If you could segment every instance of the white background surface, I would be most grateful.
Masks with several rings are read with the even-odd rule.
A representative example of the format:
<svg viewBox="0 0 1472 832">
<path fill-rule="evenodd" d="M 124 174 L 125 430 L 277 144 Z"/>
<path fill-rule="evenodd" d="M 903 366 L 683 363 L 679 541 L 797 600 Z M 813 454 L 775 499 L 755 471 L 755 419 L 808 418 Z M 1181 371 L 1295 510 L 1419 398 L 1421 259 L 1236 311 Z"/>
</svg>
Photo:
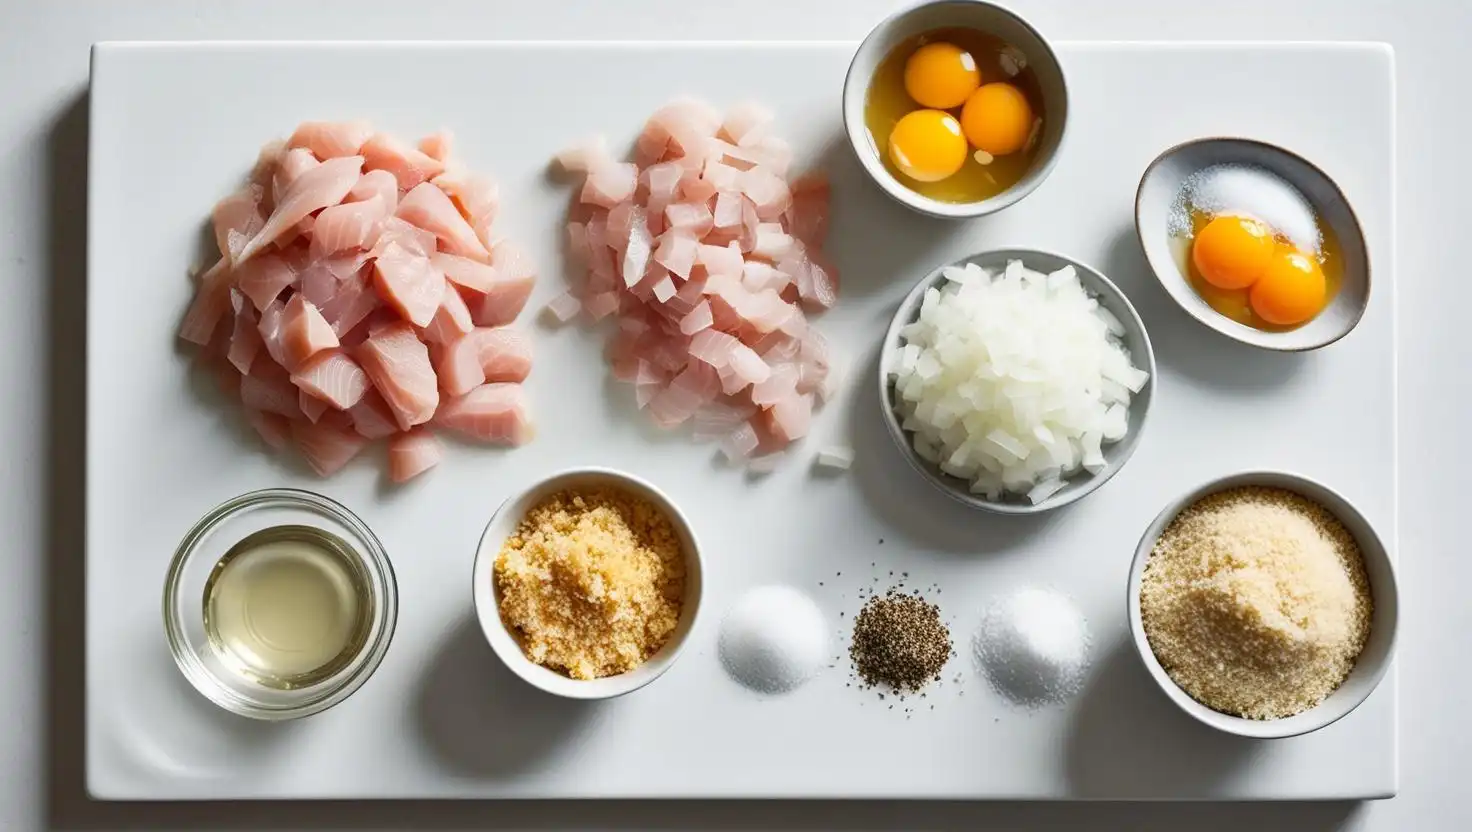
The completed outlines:
<svg viewBox="0 0 1472 832">
<path fill-rule="evenodd" d="M 1472 677 L 1462 664 L 1471 612 L 1455 590 L 1472 575 L 1458 532 L 1461 506 L 1449 437 L 1472 417 L 1465 377 L 1469 348 L 1459 340 L 1472 290 L 1453 269 L 1471 177 L 1464 164 L 1467 115 L 1453 103 L 1472 63 L 1465 46 L 1472 10 L 1466 3 L 1243 2 L 1193 8 L 1180 2 L 1018 3 L 1049 36 L 1061 39 L 1248 38 L 1389 40 L 1396 48 L 1399 74 L 1399 265 L 1401 409 L 1401 576 L 1405 603 L 1401 651 L 1401 797 L 1386 803 L 1285 806 L 1061 806 L 925 804 L 674 804 L 114 806 L 87 803 L 81 789 L 79 352 L 66 346 L 80 325 L 84 190 L 86 47 L 102 39 L 201 38 L 683 37 L 857 37 L 891 3 L 856 0 L 842 5 L 752 0 L 733 13 L 731 4 L 642 3 L 547 4 L 525 9 L 497 3 L 285 3 L 8 3 L 0 8 L 0 223 L 0 275 L 9 294 L 0 309 L 0 376 L 6 383 L 3 407 L 5 580 L 0 586 L 0 703 L 7 718 L 0 740 L 0 828 L 250 828 L 467 827 L 908 827 L 1148 829 L 1466 829 L 1472 816 L 1462 793 L 1468 732 L 1461 691 Z"/>
<path fill-rule="evenodd" d="M 87 667 L 88 689 L 89 780 L 96 795 L 115 798 L 416 796 L 1321 798 L 1381 796 L 1394 791 L 1394 682 L 1336 725 L 1302 738 L 1264 744 L 1218 735 L 1183 716 L 1153 689 L 1128 640 L 1123 592 L 1137 538 L 1164 504 L 1205 480 L 1251 467 L 1282 467 L 1320 478 L 1349 497 L 1387 540 L 1393 539 L 1390 187 L 1390 57 L 1378 46 L 1173 48 L 1062 43 L 1058 50 L 1072 80 L 1067 149 L 1044 187 L 1000 216 L 970 223 L 937 222 L 905 210 L 869 183 L 845 143 L 835 102 L 852 44 L 664 46 L 662 67 L 650 45 L 105 46 L 93 59 L 89 310 L 135 307 L 127 317 L 99 311 L 89 319 L 89 404 L 88 481 Z M 713 461 L 714 448 L 650 428 L 627 386 L 609 383 L 595 332 L 518 322 L 534 341 L 538 366 L 526 383 L 540 437 L 517 451 L 458 446 L 432 474 L 402 489 L 384 488 L 374 452 L 327 481 L 260 450 L 236 412 L 212 395 L 208 374 L 189 383 L 173 330 L 192 288 L 180 267 L 197 256 L 200 216 L 241 177 L 263 136 L 316 114 L 371 114 L 382 130 L 424 132 L 450 120 L 463 163 L 497 178 L 505 208 L 496 226 L 542 266 L 532 310 L 565 289 L 560 228 L 568 191 L 545 175 L 549 151 L 596 130 L 623 147 L 663 102 L 693 92 L 721 105 L 758 95 L 805 166 L 816 161 L 832 181 L 834 211 L 826 249 L 843 278 L 843 303 L 814 320 L 839 355 L 840 388 L 788 465 L 758 482 Z M 1137 453 L 1106 487 L 1076 504 L 1039 517 L 1003 518 L 975 512 L 938 494 L 908 467 L 884 430 L 874 377 L 877 346 L 901 298 L 937 264 L 1015 242 L 1068 253 L 1110 275 L 1139 309 L 1157 353 L 1154 400 Z M 383 666 L 352 700 L 315 718 L 277 727 L 245 723 L 203 702 L 172 667 L 159 632 L 158 585 L 178 536 L 214 503 L 278 484 L 320 490 L 356 511 L 388 547 L 400 592 L 398 627 Z M 704 544 L 704 608 L 680 660 L 656 685 L 610 703 L 568 703 L 535 694 L 500 670 L 472 622 L 467 583 L 473 551 L 491 509 L 523 483 L 588 463 L 627 470 L 658 484 L 680 504 Z M 1291 146 L 1332 173 L 1361 218 L 1380 286 L 1354 335 L 1320 353 L 1286 356 L 1250 349 L 1205 332 L 1154 285 L 1133 230 L 1132 201 L 1138 177 L 1158 151 L 1192 137 L 1232 131 Z M 935 585 L 960 653 L 925 697 L 898 703 L 846 688 L 847 661 L 785 697 L 764 700 L 726 679 L 715 651 L 717 622 L 746 587 L 781 581 L 812 592 L 843 644 L 861 583 L 892 573 Z M 1043 581 L 1074 597 L 1093 629 L 1094 670 L 1077 700 L 1030 714 L 1009 706 L 974 675 L 967 640 L 995 595 Z M 1196 102 L 1172 65 L 1186 58 L 1211 78 L 1247 64 L 1281 79 L 1276 96 L 1228 95 Z M 858 458 L 847 476 L 815 475 L 803 462 L 832 442 L 855 446 Z M 167 187 L 155 187 L 156 170 L 174 171 Z M 1337 451 L 1371 437 L 1361 454 Z M 194 102 L 196 83 L 215 91 Z"/>
</svg>

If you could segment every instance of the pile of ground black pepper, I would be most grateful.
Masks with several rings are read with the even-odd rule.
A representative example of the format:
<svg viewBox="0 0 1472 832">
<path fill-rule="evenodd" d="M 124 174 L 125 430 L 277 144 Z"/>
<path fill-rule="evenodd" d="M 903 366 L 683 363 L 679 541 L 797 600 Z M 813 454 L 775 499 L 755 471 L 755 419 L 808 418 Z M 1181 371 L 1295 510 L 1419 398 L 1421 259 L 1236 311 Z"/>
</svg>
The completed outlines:
<svg viewBox="0 0 1472 832">
<path fill-rule="evenodd" d="M 937 606 L 928 602 L 918 592 L 906 593 L 897 587 L 870 596 L 855 618 L 849 655 L 859 676 L 867 686 L 887 686 L 900 693 L 917 691 L 932 681 L 940 681 L 940 672 L 953 653 L 950 634 Z"/>
</svg>

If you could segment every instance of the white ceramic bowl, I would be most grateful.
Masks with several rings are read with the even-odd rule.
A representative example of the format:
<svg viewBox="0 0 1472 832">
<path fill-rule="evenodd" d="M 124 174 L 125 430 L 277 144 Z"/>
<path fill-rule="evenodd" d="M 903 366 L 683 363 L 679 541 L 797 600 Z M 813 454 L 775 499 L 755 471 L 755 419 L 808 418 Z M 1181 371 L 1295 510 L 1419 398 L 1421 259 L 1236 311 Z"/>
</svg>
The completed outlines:
<svg viewBox="0 0 1472 832">
<path fill-rule="evenodd" d="M 1135 221 L 1138 238 L 1153 272 L 1169 296 L 1189 315 L 1207 327 L 1230 338 L 1260 348 L 1286 352 L 1313 350 L 1331 344 L 1347 335 L 1359 322 L 1368 304 L 1371 285 L 1369 258 L 1363 232 L 1354 212 L 1340 189 L 1326 173 L 1293 152 L 1264 142 L 1240 138 L 1204 138 L 1177 145 L 1165 151 L 1148 166 L 1138 186 L 1135 204 Z M 1173 250 L 1167 223 L 1170 209 L 1187 176 L 1208 167 L 1226 162 L 1264 168 L 1292 184 L 1314 207 L 1319 223 L 1331 229 L 1338 238 L 1343 258 L 1343 282 L 1337 294 L 1319 315 L 1303 325 L 1287 331 L 1267 332 L 1239 323 L 1215 311 L 1196 293 Z"/>
<path fill-rule="evenodd" d="M 981 0 L 932 0 L 901 11 L 882 21 L 862 42 L 852 60 L 846 76 L 843 94 L 843 120 L 849 142 L 866 172 L 891 198 L 921 213 L 942 218 L 971 218 L 995 213 L 1023 199 L 1046 179 L 1056 164 L 1068 120 L 1068 91 L 1063 69 L 1048 41 L 1033 27 L 1011 11 Z M 948 27 L 967 28 L 991 33 L 1022 52 L 1042 91 L 1044 121 L 1033 163 L 1026 175 L 1006 191 L 988 199 L 967 203 L 949 203 L 932 199 L 915 192 L 885 169 L 879 149 L 865 124 L 864 114 L 869 86 L 877 67 L 900 42 L 925 32 Z"/>
<path fill-rule="evenodd" d="M 969 506 L 994 513 L 1014 515 L 1035 514 L 1068 505 L 1092 493 L 1115 475 L 1131 457 L 1143 434 L 1157 382 L 1157 366 L 1147 331 L 1132 304 L 1113 282 L 1092 267 L 1064 255 L 1036 249 L 1010 248 L 978 253 L 938 267 L 920 280 L 900 305 L 884 338 L 879 365 L 880 400 L 887 430 L 908 462 L 932 485 L 951 498 Z M 1107 468 L 1096 474 L 1081 473 L 1071 478 L 1063 488 L 1038 504 L 1031 504 L 1024 495 L 1006 495 L 996 502 L 969 491 L 969 483 L 947 474 L 915 453 L 910 434 L 903 429 L 895 411 L 894 385 L 890 374 L 895 348 L 901 345 L 900 331 L 918 317 L 925 290 L 944 281 L 943 269 L 972 263 L 992 271 L 1001 270 L 1009 260 L 1020 260 L 1029 268 L 1047 273 L 1071 265 L 1076 269 L 1082 285 L 1126 328 L 1121 340 L 1130 353 L 1133 364 L 1151 375 L 1144 388 L 1132 397 L 1129 409 L 1129 433 L 1123 440 L 1102 446 Z"/>
<path fill-rule="evenodd" d="M 1166 506 L 1146 530 L 1137 547 L 1128 582 L 1128 618 L 1135 647 L 1147 669 L 1166 696 L 1191 717 L 1215 729 L 1250 738 L 1285 738 L 1318 730 L 1346 716 L 1368 697 L 1386 673 L 1392 655 L 1398 622 L 1398 594 L 1393 565 L 1386 547 L 1368 521 L 1342 496 L 1326 486 L 1304 476 L 1280 471 L 1254 471 L 1235 474 L 1207 482 Z M 1319 705 L 1297 715 L 1273 720 L 1254 720 L 1222 713 L 1197 702 L 1172 680 L 1155 656 L 1144 631 L 1140 603 L 1140 590 L 1144 569 L 1160 533 L 1184 509 L 1205 496 L 1243 486 L 1275 487 L 1293 491 L 1321 505 L 1338 519 L 1354 537 L 1361 552 L 1374 603 L 1370 636 L 1355 666 L 1344 682 Z"/>
<path fill-rule="evenodd" d="M 572 699 L 603 699 L 623 695 L 649 684 L 670 668 L 678 657 L 696 621 L 702 598 L 703 563 L 697 538 L 685 517 L 663 491 L 639 477 L 610 469 L 591 467 L 564 471 L 539 481 L 504 501 L 492 517 L 480 541 L 473 568 L 472 593 L 479 623 L 492 649 L 509 670 L 528 683 L 548 693 Z M 545 498 L 564 489 L 599 485 L 621 489 L 643 497 L 666 514 L 673 526 L 685 556 L 685 591 L 680 620 L 667 642 L 648 661 L 627 673 L 590 680 L 575 680 L 529 661 L 499 614 L 493 571 L 500 549 L 531 508 Z"/>
</svg>

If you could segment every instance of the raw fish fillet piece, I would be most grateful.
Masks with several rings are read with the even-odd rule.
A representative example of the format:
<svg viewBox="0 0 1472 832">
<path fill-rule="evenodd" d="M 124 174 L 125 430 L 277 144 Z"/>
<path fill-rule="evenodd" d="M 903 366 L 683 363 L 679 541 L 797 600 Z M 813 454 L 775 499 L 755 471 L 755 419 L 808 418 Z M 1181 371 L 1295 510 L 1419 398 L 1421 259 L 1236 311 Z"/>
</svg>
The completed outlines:
<svg viewBox="0 0 1472 832">
<path fill-rule="evenodd" d="M 296 421 L 291 424 L 291 434 L 304 458 L 317 474 L 324 477 L 334 474 L 363 449 L 369 440 L 354 431 L 323 422 L 316 424 L 304 421 Z"/>
<path fill-rule="evenodd" d="M 304 173 L 317 167 L 320 163 L 314 154 L 306 148 L 294 148 L 285 151 L 279 156 L 277 165 L 272 175 L 270 186 L 273 206 L 279 203 L 294 182 Z"/>
<path fill-rule="evenodd" d="M 454 144 L 454 134 L 447 129 L 442 129 L 437 132 L 421 139 L 418 144 L 418 149 L 426 155 L 442 163 L 448 163 Z"/>
<path fill-rule="evenodd" d="M 460 171 L 439 174 L 433 181 L 453 202 L 461 214 L 469 223 L 481 244 L 488 250 L 494 248 L 492 225 L 498 214 L 499 206 L 499 190 L 496 184 L 487 178 Z"/>
<path fill-rule="evenodd" d="M 405 145 L 393 138 L 380 133 L 373 136 L 366 141 L 361 150 L 366 171 L 385 170 L 394 175 L 400 191 L 407 191 L 443 173 L 445 169 L 444 163 L 431 157 L 419 150 Z"/>
<path fill-rule="evenodd" d="M 290 422 L 287 418 L 275 413 L 264 412 L 247 408 L 245 412 L 247 421 L 266 444 L 273 449 L 278 450 L 284 449 L 290 440 Z"/>
<path fill-rule="evenodd" d="M 317 356 L 291 376 L 291 381 L 305 393 L 339 410 L 349 410 L 361 401 L 368 388 L 367 376 L 356 362 L 340 350 L 331 350 Z"/>
<path fill-rule="evenodd" d="M 424 327 L 430 324 L 442 302 L 445 285 L 444 273 L 428 258 L 409 251 L 391 242 L 374 262 L 374 285 L 381 299 L 416 326 Z"/>
<path fill-rule="evenodd" d="M 411 325 L 400 323 L 385 327 L 371 336 L 359 349 L 355 358 L 391 410 L 399 427 L 406 430 L 415 425 L 427 422 L 434 416 L 440 401 L 437 378 L 431 363 L 427 347 L 419 339 Z"/>
<path fill-rule="evenodd" d="M 293 148 L 307 148 L 319 159 L 323 160 L 357 155 L 364 144 L 373 133 L 371 125 L 366 121 L 355 120 L 342 122 L 307 121 L 300 124 L 287 142 L 287 146 Z"/>
<path fill-rule="evenodd" d="M 328 403 L 318 399 L 305 391 L 299 389 L 299 408 L 308 421 L 317 424 L 329 407 Z"/>
<path fill-rule="evenodd" d="M 489 258 L 490 253 L 478 238 L 473 228 L 447 195 L 435 183 L 425 182 L 408 191 L 399 202 L 396 216 L 416 226 L 432 233 L 441 241 L 443 250 L 449 253 L 484 261 Z"/>
<path fill-rule="evenodd" d="M 324 208 L 314 221 L 310 249 L 314 259 L 341 252 L 370 248 L 376 240 L 376 233 L 381 221 L 388 216 L 387 208 L 382 197 L 376 195 L 368 200 L 342 203 Z"/>
<path fill-rule="evenodd" d="M 221 256 L 234 262 L 241 249 L 261 228 L 266 220 L 261 211 L 265 191 L 261 185 L 252 183 L 217 203 L 212 212 L 212 221 L 215 239 Z"/>
<path fill-rule="evenodd" d="M 799 394 L 794 392 L 782 396 L 765 413 L 766 425 L 775 441 L 786 444 L 806 436 L 810 426 L 814 399 L 812 394 Z"/>
<path fill-rule="evenodd" d="M 639 170 L 633 163 L 611 164 L 602 164 L 589 172 L 580 196 L 580 202 L 610 208 L 633 197 L 638 184 Z"/>
<path fill-rule="evenodd" d="M 810 248 L 820 248 L 826 239 L 829 219 L 830 186 L 826 177 L 814 173 L 798 178 L 792 185 L 792 203 L 788 211 L 787 225 L 790 233 Z"/>
<path fill-rule="evenodd" d="M 472 330 L 474 326 L 469 309 L 459 292 L 450 281 L 444 281 L 444 286 L 441 303 L 429 325 L 424 328 L 421 335 L 428 343 L 442 345 L 451 343 Z"/>
<path fill-rule="evenodd" d="M 348 411 L 354 429 L 361 435 L 369 439 L 384 438 L 398 433 L 400 429 L 394 414 L 382 397 L 376 390 L 369 388 L 362 399 Z"/>
<path fill-rule="evenodd" d="M 371 313 L 382 304 L 372 284 L 372 277 L 365 272 L 343 280 L 339 283 L 335 294 L 320 307 L 321 313 L 341 340 Z"/>
<path fill-rule="evenodd" d="M 499 277 L 496 270 L 492 266 L 467 258 L 440 252 L 430 255 L 431 261 L 441 270 L 448 281 L 461 288 L 482 294 L 489 293 L 496 287 Z"/>
<path fill-rule="evenodd" d="M 653 255 L 653 260 L 683 280 L 689 278 L 696 259 L 699 243 L 695 235 L 688 230 L 674 228 L 660 235 L 658 246 Z"/>
<path fill-rule="evenodd" d="M 392 174 L 384 170 L 371 170 L 361 175 L 358 181 L 348 193 L 345 202 L 365 202 L 376 196 L 383 200 L 386 214 L 391 216 L 396 211 L 399 194 L 397 181 Z"/>
<path fill-rule="evenodd" d="M 259 332 L 257 316 L 254 309 L 239 291 L 231 290 L 231 304 L 235 311 L 232 332 L 226 358 L 241 374 L 248 374 L 255 359 L 262 349 L 263 345 Z"/>
<path fill-rule="evenodd" d="M 727 112 L 719 134 L 739 147 L 754 144 L 768 135 L 775 118 L 771 110 L 755 102 L 741 102 L 731 107 Z"/>
<path fill-rule="evenodd" d="M 490 268 L 475 269 L 443 257 L 439 258 L 448 278 L 459 286 L 476 325 L 486 327 L 503 326 L 514 321 L 526 304 L 534 287 L 536 277 L 534 267 L 530 260 L 520 249 L 509 243 L 503 243 L 493 248 Z"/>
<path fill-rule="evenodd" d="M 339 340 L 329 324 L 314 305 L 298 293 L 286 304 L 281 323 L 282 365 L 289 369 L 300 367 L 310 358 L 323 350 L 339 346 Z"/>
<path fill-rule="evenodd" d="M 597 135 L 556 153 L 555 161 L 566 171 L 576 173 L 586 173 L 604 166 L 613 164 L 613 160 L 609 154 L 606 138 L 601 135 Z"/>
<path fill-rule="evenodd" d="M 299 392 L 284 369 L 272 362 L 262 361 L 256 363 L 251 374 L 241 377 L 240 392 L 242 402 L 248 409 L 277 414 L 290 419 L 302 418 L 299 402 Z"/>
<path fill-rule="evenodd" d="M 285 303 L 277 298 L 261 311 L 258 328 L 264 346 L 273 363 L 278 366 L 284 365 L 286 358 L 284 342 L 284 329 Z"/>
<path fill-rule="evenodd" d="M 751 200 L 756 210 L 758 218 L 764 221 L 776 221 L 792 203 L 792 196 L 786 181 L 765 168 L 759 166 L 746 171 L 740 175 L 740 184 L 743 195 Z"/>
<path fill-rule="evenodd" d="M 208 345 L 217 325 L 230 311 L 230 294 L 232 274 L 228 261 L 222 258 L 201 276 L 195 296 L 180 325 L 179 336 L 186 341 L 203 346 Z"/>
<path fill-rule="evenodd" d="M 479 328 L 451 343 L 442 351 L 435 363 L 442 390 L 450 396 L 460 396 L 487 382 L 519 382 L 525 379 L 531 370 L 532 350 L 530 339 L 524 334 L 515 330 Z"/>
<path fill-rule="evenodd" d="M 686 335 L 692 335 L 711 326 L 713 322 L 712 312 L 708 301 L 701 301 L 698 305 L 683 317 L 680 322 L 680 331 Z"/>
<path fill-rule="evenodd" d="M 491 383 L 477 387 L 463 396 L 447 401 L 436 416 L 436 423 L 472 438 L 493 443 L 517 446 L 524 444 L 534 438 L 535 430 L 529 416 L 524 390 L 519 383 Z"/>
<path fill-rule="evenodd" d="M 421 427 L 391 437 L 388 444 L 389 476 L 394 483 L 403 483 L 434 467 L 442 460 L 444 452 L 443 444 L 428 430 Z"/>
<path fill-rule="evenodd" d="M 433 233 L 420 228 L 396 216 L 390 216 L 381 222 L 376 242 L 369 255 L 375 258 L 381 256 L 385 248 L 392 243 L 421 256 L 433 256 L 437 250 L 437 239 Z"/>
<path fill-rule="evenodd" d="M 326 161 L 299 176 L 278 200 L 274 211 L 257 234 L 244 246 L 236 260 L 237 264 L 247 261 L 315 211 L 339 203 L 359 179 L 363 157 L 353 156 Z"/>
<path fill-rule="evenodd" d="M 666 206 L 664 210 L 669 227 L 674 230 L 690 234 L 698 240 L 713 228 L 713 216 L 710 206 L 704 203 L 689 203 L 677 202 Z"/>
</svg>

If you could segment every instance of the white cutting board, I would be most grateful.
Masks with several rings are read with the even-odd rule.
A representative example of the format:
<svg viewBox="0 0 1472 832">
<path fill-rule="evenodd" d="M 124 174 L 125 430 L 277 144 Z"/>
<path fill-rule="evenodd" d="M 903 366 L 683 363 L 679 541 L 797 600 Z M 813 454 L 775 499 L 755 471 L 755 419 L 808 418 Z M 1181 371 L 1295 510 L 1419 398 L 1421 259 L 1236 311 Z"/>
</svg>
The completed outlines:
<svg viewBox="0 0 1472 832">
<path fill-rule="evenodd" d="M 88 785 L 97 797 L 129 799 L 481 797 L 806 797 L 1276 799 L 1384 797 L 1396 791 L 1395 675 L 1350 717 L 1311 736 L 1266 742 L 1235 741 L 1188 721 L 1154 688 L 1126 642 L 1124 587 L 1136 539 L 1163 504 L 1206 478 L 1253 466 L 1295 469 L 1340 489 L 1394 542 L 1393 56 L 1383 46 L 1066 44 L 1059 48 L 1072 86 L 1072 122 L 1059 167 L 1034 195 L 995 218 L 952 224 L 909 215 L 866 182 L 840 137 L 839 94 L 852 44 L 481 44 L 105 44 L 94 51 L 90 155 L 87 673 Z M 450 126 L 465 162 L 500 179 L 506 211 L 499 228 L 530 248 L 544 266 L 533 310 L 562 289 L 559 237 L 568 193 L 544 175 L 549 154 L 595 131 L 623 146 L 657 105 L 683 92 L 723 105 L 751 97 L 769 104 L 804 157 L 825 164 L 835 184 L 831 252 L 843 273 L 843 301 L 821 324 L 850 359 L 845 394 L 823 412 L 804 454 L 826 443 L 854 444 L 859 459 L 848 476 L 817 477 L 801 462 L 758 482 L 714 462 L 712 448 L 656 433 L 632 412 L 630 388 L 608 382 L 594 335 L 533 325 L 539 357 L 531 383 L 541 437 L 523 450 L 456 448 L 439 470 L 399 491 L 381 487 L 376 457 L 323 483 L 263 454 L 202 380 L 191 380 L 173 338 L 208 209 L 250 166 L 260 144 L 308 118 L 363 117 L 407 138 Z M 1000 244 L 1064 250 L 1104 270 L 1132 297 L 1152 335 L 1161 373 L 1144 443 L 1119 476 L 1080 504 L 1036 520 L 976 514 L 936 494 L 903 463 L 880 425 L 872 362 L 894 304 L 933 264 Z M 343 705 L 293 725 L 260 725 L 217 711 L 175 672 L 161 631 L 160 596 L 166 564 L 179 537 L 207 508 L 244 491 L 278 484 L 314 488 L 343 501 L 375 529 L 391 552 L 402 591 L 397 635 L 377 676 Z M 511 488 L 575 463 L 621 466 L 664 486 L 685 508 L 706 543 L 706 606 L 684 657 L 657 684 L 614 702 L 572 704 L 535 693 L 500 667 L 473 625 L 468 581 L 475 543 L 490 512 Z M 1284 144 L 1318 163 L 1341 183 L 1366 228 L 1376 276 L 1371 307 L 1352 336 L 1316 354 L 1283 356 L 1249 350 L 1205 330 L 1176 309 L 1148 275 L 1131 226 L 1136 179 L 1159 150 L 1190 137 L 1238 133 Z M 746 587 L 784 581 L 815 593 L 839 631 L 857 608 L 855 589 L 892 569 L 922 586 L 936 582 L 961 655 L 911 716 L 849 686 L 847 660 L 792 695 L 763 699 L 728 680 L 713 649 L 721 614 Z M 975 674 L 967 645 L 987 598 L 1026 582 L 1051 584 L 1075 596 L 1095 630 L 1095 668 L 1083 694 L 1065 706 L 1028 714 L 1008 706 Z"/>
</svg>

